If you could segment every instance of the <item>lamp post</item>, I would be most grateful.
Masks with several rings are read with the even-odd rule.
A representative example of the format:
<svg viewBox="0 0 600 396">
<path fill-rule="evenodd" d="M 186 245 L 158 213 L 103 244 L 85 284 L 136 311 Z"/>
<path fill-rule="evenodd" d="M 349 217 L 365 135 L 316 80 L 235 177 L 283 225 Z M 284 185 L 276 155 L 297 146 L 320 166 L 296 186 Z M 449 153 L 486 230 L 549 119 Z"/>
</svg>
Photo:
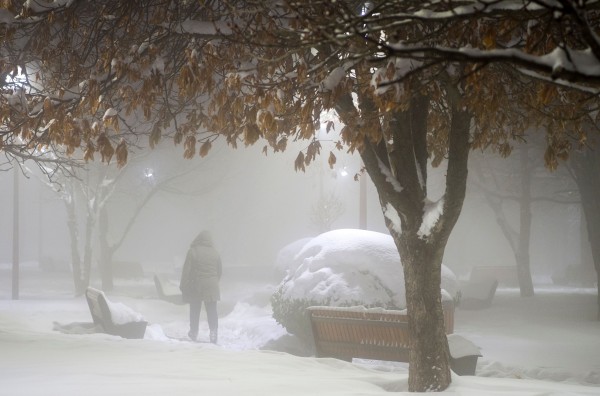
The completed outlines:
<svg viewBox="0 0 600 396">
<path fill-rule="evenodd" d="M 363 230 L 367 229 L 367 181 L 366 179 L 367 175 L 365 171 L 363 171 L 360 177 L 359 184 L 360 182 L 359 203 L 359 228 Z"/>
<path fill-rule="evenodd" d="M 16 165 L 13 169 L 14 173 L 13 184 L 13 241 L 12 245 L 13 249 L 12 278 L 12 300 L 19 300 L 19 260 L 20 262 L 19 253 L 19 185 L 18 174 L 19 170 Z"/>
</svg>

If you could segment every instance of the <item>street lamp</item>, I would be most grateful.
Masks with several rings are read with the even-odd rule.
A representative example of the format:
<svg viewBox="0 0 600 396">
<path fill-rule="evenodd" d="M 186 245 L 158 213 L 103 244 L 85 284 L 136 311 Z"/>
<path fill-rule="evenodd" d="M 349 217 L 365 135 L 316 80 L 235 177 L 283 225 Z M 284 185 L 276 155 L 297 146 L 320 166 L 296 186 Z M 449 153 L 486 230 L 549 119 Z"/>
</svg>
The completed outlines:
<svg viewBox="0 0 600 396">
<path fill-rule="evenodd" d="M 154 186 L 155 182 L 155 177 L 154 170 L 151 168 L 149 167 L 144 169 L 144 179 L 149 185 Z"/>
<path fill-rule="evenodd" d="M 357 228 L 365 230 L 367 229 L 367 178 L 368 176 L 365 170 L 361 170 L 361 174 L 359 176 L 359 227 Z M 349 174 L 348 170 L 346 166 L 339 170 L 341 177 L 347 177 Z"/>
</svg>

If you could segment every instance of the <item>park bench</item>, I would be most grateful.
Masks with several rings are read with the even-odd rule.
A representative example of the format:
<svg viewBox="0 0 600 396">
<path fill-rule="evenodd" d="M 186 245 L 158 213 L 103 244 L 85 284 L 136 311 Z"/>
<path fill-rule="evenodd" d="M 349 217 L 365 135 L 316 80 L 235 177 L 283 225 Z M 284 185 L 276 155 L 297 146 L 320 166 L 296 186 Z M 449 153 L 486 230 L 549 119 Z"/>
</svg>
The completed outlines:
<svg viewBox="0 0 600 396">
<path fill-rule="evenodd" d="M 471 269 L 469 281 L 475 283 L 492 279 L 496 279 L 500 285 L 511 287 L 515 287 L 519 285 L 517 267 L 513 265 L 491 265 L 489 266 L 476 266 Z"/>
<path fill-rule="evenodd" d="M 86 298 L 93 320 L 95 327 L 108 334 L 115 335 L 125 338 L 132 339 L 139 339 L 144 338 L 145 331 L 147 326 L 147 322 L 143 320 L 127 321 L 123 322 L 123 318 L 118 315 L 116 311 L 111 311 L 111 307 L 112 303 L 108 300 L 103 292 L 92 287 L 88 287 L 85 294 Z"/>
<path fill-rule="evenodd" d="M 179 289 L 171 283 L 163 276 L 154 273 L 154 281 L 156 290 L 158 295 L 160 299 L 176 304 L 180 305 L 185 304 L 183 300 L 182 295 Z"/>
<path fill-rule="evenodd" d="M 307 309 L 311 324 L 317 357 L 331 357 L 352 362 L 353 358 L 390 361 L 408 362 L 410 350 L 409 343 L 408 316 L 405 311 L 387 310 L 379 308 L 349 307 L 328 307 L 314 306 Z M 459 375 L 474 375 L 477 359 L 480 355 L 479 349 L 469 341 L 460 336 L 453 334 L 454 322 L 454 312 L 453 303 L 445 305 L 444 318 L 450 349 L 452 370 Z"/>
<path fill-rule="evenodd" d="M 491 305 L 497 289 L 498 284 L 498 280 L 494 278 L 487 278 L 477 281 L 470 281 L 462 285 L 460 291 L 460 300 L 459 307 L 462 309 L 467 309 L 471 310 L 489 308 Z"/>
</svg>

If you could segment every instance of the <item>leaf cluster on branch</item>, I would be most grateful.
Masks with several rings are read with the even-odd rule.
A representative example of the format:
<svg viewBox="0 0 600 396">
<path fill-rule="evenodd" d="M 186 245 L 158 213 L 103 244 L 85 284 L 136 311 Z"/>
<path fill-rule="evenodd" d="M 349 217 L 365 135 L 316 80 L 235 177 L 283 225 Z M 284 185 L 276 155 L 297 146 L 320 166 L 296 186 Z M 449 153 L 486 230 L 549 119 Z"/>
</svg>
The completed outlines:
<svg viewBox="0 0 600 396">
<path fill-rule="evenodd" d="M 0 27 L 4 40 L 1 49 L 0 73 L 2 77 L 0 149 L 16 157 L 29 158 L 47 150 L 57 154 L 55 162 L 78 156 L 88 161 L 99 155 L 102 161 L 124 164 L 130 148 L 148 144 L 153 148 L 164 135 L 183 145 L 183 156 L 206 155 L 218 135 L 234 146 L 265 141 L 275 151 L 285 150 L 288 140 L 309 139 L 307 149 L 297 157 L 295 168 L 302 170 L 322 149 L 315 139 L 323 111 L 334 109 L 345 123 L 336 147 L 362 151 L 366 140 L 375 143 L 392 139 L 380 122 L 407 108 L 414 92 L 429 98 L 429 130 L 427 136 L 427 153 L 437 165 L 447 156 L 449 115 L 448 84 L 459 87 L 461 104 L 474 115 L 475 125 L 471 139 L 472 148 L 492 148 L 508 156 L 512 141 L 531 125 L 547 124 L 549 132 L 546 159 L 551 168 L 564 159 L 575 142 L 586 144 L 583 123 L 597 125 L 596 98 L 600 53 L 597 35 L 598 9 L 594 2 L 491 0 L 425 2 L 419 1 L 233 1 L 113 0 L 85 1 L 2 1 Z"/>
<path fill-rule="evenodd" d="M 414 92 L 416 88 L 408 83 L 417 76 L 421 86 L 425 85 L 433 107 L 430 124 L 432 130 L 441 129 L 449 121 L 441 115 L 447 105 L 438 83 L 446 75 L 460 76 L 461 103 L 473 114 L 474 126 L 471 141 L 472 148 L 497 150 L 501 155 L 510 155 L 513 139 L 521 140 L 527 128 L 546 127 L 548 147 L 545 157 L 548 167 L 553 169 L 568 156 L 569 151 L 587 144 L 587 131 L 596 132 L 598 121 L 598 96 L 600 85 L 599 7 L 596 2 L 507 0 L 439 1 L 395 1 L 391 0 L 360 2 L 345 1 L 327 2 L 315 0 L 289 3 L 309 20 L 304 40 L 306 44 L 327 43 L 346 50 L 347 63 L 367 60 L 373 71 L 373 81 L 380 100 L 387 100 L 387 107 L 397 104 L 399 87 L 404 87 L 404 92 Z M 439 163 L 446 154 L 436 149 L 432 138 L 443 144 L 447 135 L 431 133 L 428 138 L 435 163 Z"/>
</svg>

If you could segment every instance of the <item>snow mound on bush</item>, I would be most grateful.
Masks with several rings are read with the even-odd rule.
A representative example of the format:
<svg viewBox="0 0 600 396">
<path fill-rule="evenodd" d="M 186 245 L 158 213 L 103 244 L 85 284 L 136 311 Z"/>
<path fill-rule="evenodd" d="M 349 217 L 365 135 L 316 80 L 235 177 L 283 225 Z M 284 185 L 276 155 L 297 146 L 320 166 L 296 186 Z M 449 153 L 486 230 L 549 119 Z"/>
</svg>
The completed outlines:
<svg viewBox="0 0 600 396">
<path fill-rule="evenodd" d="M 379 307 L 387 309 L 405 309 L 406 305 L 403 269 L 400 262 L 399 254 L 391 236 L 379 232 L 351 229 L 341 229 L 324 233 L 308 241 L 304 240 L 296 241 L 284 247 L 278 257 L 277 267 L 287 271 L 287 275 L 277 288 L 271 298 L 274 319 L 290 333 L 296 335 L 305 340 L 312 340 L 309 320 L 305 314 L 307 306 L 332 306 L 343 307 L 352 306 Z M 452 299 L 458 289 L 456 277 L 449 269 L 442 266 L 442 295 L 444 299 Z"/>
<path fill-rule="evenodd" d="M 326 302 L 333 306 L 352 304 L 359 302 L 368 305 L 391 305 L 405 307 L 403 271 L 396 248 L 391 237 L 387 235 L 371 231 L 344 229 L 323 233 L 306 243 L 288 266 L 291 270 L 283 285 L 282 299 L 308 299 Z"/>
<path fill-rule="evenodd" d="M 282 279 L 289 275 L 293 270 L 294 272 L 297 267 L 294 260 L 295 257 L 306 244 L 307 243 L 312 240 L 312 237 L 307 237 L 295 241 L 287 245 L 280 249 L 276 257 L 274 270 L 276 275 L 281 277 Z"/>
<path fill-rule="evenodd" d="M 377 232 L 353 229 L 341 229 L 324 233 L 308 241 L 302 240 L 303 246 L 289 264 L 280 262 L 278 266 L 288 269 L 288 277 L 283 281 L 281 289 L 283 299 L 306 299 L 328 301 L 330 305 L 344 305 L 359 301 L 366 305 L 406 307 L 403 271 L 397 249 L 391 236 Z M 442 286 L 453 298 L 458 290 L 457 277 L 446 267 L 442 265 Z M 297 247 L 299 245 L 295 242 L 287 246 Z M 291 257 L 288 255 L 279 255 L 280 258 Z M 284 247 L 282 251 L 291 250 Z"/>
</svg>

